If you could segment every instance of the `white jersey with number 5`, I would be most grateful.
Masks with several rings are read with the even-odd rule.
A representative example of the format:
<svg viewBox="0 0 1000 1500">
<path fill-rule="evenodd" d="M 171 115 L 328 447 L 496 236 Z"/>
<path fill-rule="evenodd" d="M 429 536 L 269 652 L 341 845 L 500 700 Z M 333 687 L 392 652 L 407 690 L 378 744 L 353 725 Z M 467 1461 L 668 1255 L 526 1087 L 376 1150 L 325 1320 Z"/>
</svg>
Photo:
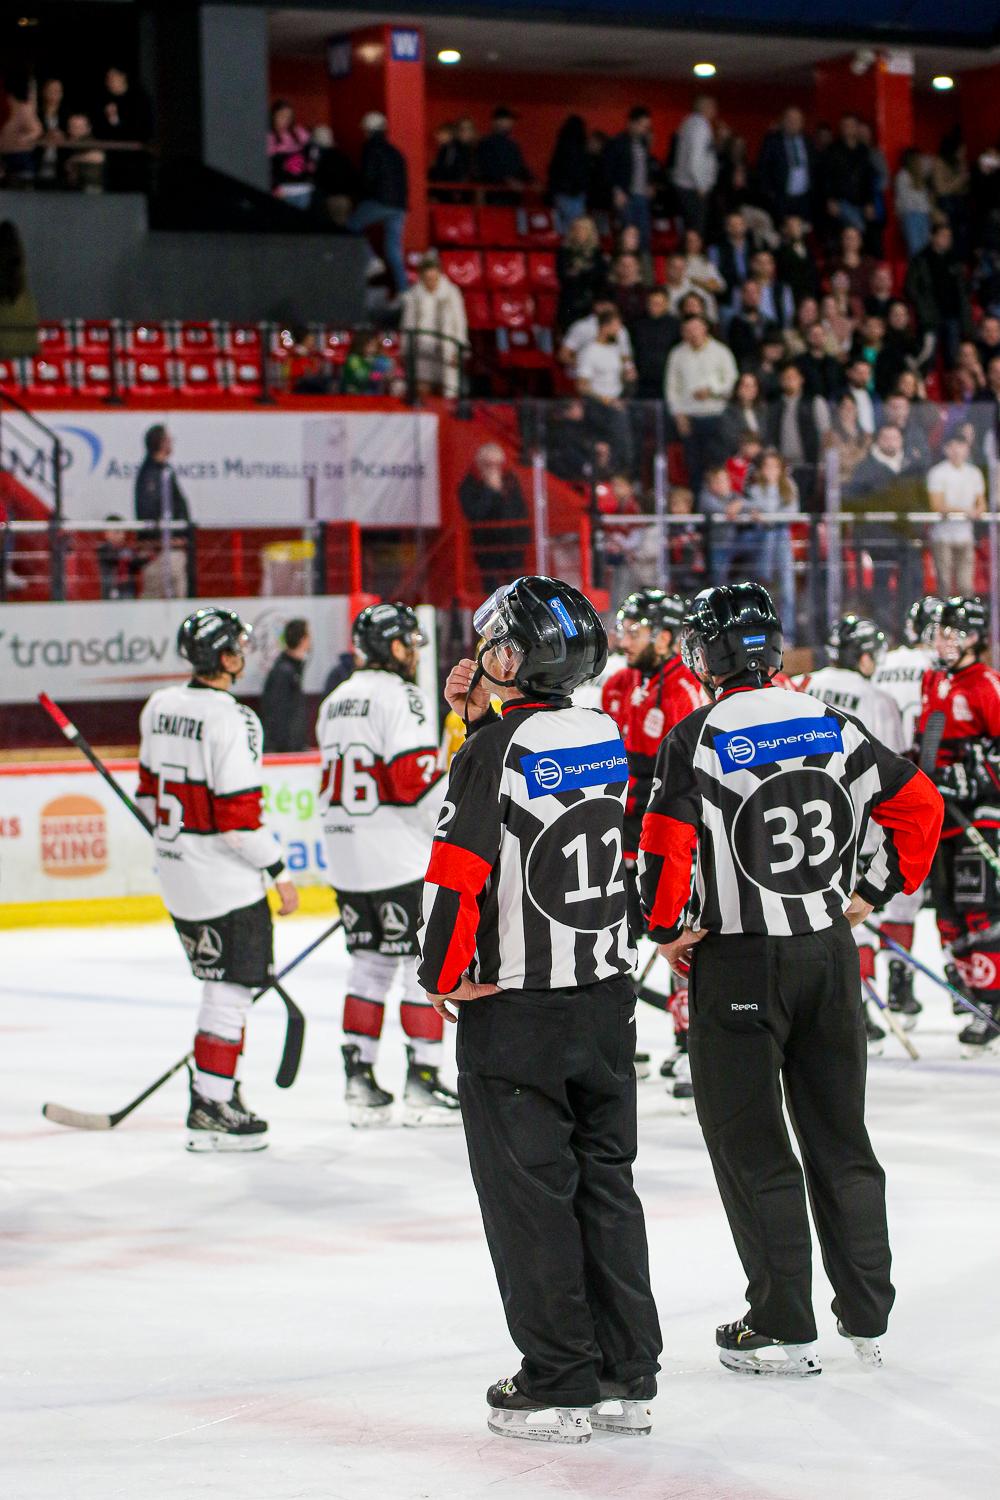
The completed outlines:
<svg viewBox="0 0 1000 1500">
<path fill-rule="evenodd" d="M 139 806 L 154 825 L 155 867 L 165 904 L 172 915 L 189 920 L 209 919 L 254 904 L 265 895 L 265 872 L 276 873 L 283 862 L 279 841 L 263 826 L 261 774 L 262 729 L 257 714 L 226 691 L 193 682 L 157 690 L 147 702 L 140 717 Z"/>
<path fill-rule="evenodd" d="M 321 704 L 315 729 L 323 763 L 320 801 L 330 884 L 336 889 L 359 892 L 388 889 L 423 878 L 444 787 L 437 742 L 437 725 L 422 689 L 389 670 L 364 667 L 342 683 Z"/>
</svg>

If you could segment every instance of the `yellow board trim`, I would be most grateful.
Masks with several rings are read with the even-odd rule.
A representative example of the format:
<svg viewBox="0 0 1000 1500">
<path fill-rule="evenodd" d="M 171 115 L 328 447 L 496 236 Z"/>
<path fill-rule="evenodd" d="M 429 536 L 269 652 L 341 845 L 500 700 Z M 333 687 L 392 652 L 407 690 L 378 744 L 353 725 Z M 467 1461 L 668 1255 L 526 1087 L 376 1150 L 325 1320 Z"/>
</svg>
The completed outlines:
<svg viewBox="0 0 1000 1500">
<path fill-rule="evenodd" d="M 168 915 L 159 895 L 146 894 L 118 897 L 0 904 L 0 930 L 47 926 L 111 925 L 129 923 L 147 923 L 167 919 Z M 300 887 L 300 916 L 334 913 L 336 909 L 332 891 L 327 885 Z M 277 901 L 269 891 L 272 907 Z"/>
</svg>

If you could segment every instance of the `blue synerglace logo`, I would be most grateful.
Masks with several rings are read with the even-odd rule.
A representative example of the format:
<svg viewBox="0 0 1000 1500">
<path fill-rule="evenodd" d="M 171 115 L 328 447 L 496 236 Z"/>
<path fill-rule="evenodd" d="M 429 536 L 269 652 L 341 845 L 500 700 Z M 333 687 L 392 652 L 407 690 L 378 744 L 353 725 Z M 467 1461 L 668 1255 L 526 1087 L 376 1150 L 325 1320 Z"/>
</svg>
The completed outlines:
<svg viewBox="0 0 1000 1500">
<path fill-rule="evenodd" d="M 576 636 L 578 632 L 562 600 L 557 597 L 553 597 L 548 602 L 551 610 L 558 620 L 565 636 L 570 637 Z"/>
<path fill-rule="evenodd" d="M 520 765 L 525 778 L 530 799 L 563 791 L 628 782 L 628 761 L 621 739 L 596 745 L 578 746 L 521 756 Z"/>
<path fill-rule="evenodd" d="M 778 761 L 843 751 L 843 740 L 840 725 L 826 716 L 782 721 L 715 735 L 712 739 L 724 773 Z"/>
</svg>

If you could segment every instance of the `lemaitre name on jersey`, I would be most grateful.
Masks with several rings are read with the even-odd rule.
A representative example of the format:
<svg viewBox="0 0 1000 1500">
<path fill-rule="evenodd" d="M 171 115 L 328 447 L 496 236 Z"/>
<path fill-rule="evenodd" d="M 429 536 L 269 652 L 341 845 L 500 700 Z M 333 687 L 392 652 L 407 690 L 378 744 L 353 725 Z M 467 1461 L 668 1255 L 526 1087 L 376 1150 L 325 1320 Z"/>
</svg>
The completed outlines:
<svg viewBox="0 0 1000 1500">
<path fill-rule="evenodd" d="M 382 890 L 423 878 L 443 789 L 435 724 L 426 697 L 418 686 L 387 670 L 365 668 L 356 671 L 319 706 L 316 731 L 322 762 L 320 803 L 330 882 L 335 888 L 356 892 Z"/>
<path fill-rule="evenodd" d="M 630 973 L 636 958 L 628 936 L 622 841 L 629 764 L 616 723 L 599 710 L 514 703 L 477 727 L 454 759 L 425 880 L 419 980 L 428 993 L 450 993 L 467 971 L 473 979 L 512 990 L 547 990 L 582 986 Z"/>
<path fill-rule="evenodd" d="M 262 732 L 257 714 L 226 691 L 194 682 L 160 689 L 149 698 L 140 717 L 140 763 L 137 799 L 154 826 L 155 867 L 165 904 L 172 915 L 191 921 L 219 916 L 260 901 L 265 889 L 264 871 L 274 872 L 282 863 L 282 851 L 276 837 L 263 826 L 261 774 Z"/>
<path fill-rule="evenodd" d="M 854 890 L 876 908 L 901 890 L 912 894 L 926 878 L 940 833 L 944 808 L 938 791 L 913 764 L 886 748 L 854 718 L 807 693 L 768 688 L 735 688 L 677 725 L 658 755 L 653 794 L 644 820 L 639 861 L 642 898 L 652 937 L 660 943 L 674 940 L 685 923 L 723 934 L 799 935 L 827 928 L 842 915 Z M 857 879 L 858 854 L 871 820 L 881 832 L 865 877 Z"/>
</svg>

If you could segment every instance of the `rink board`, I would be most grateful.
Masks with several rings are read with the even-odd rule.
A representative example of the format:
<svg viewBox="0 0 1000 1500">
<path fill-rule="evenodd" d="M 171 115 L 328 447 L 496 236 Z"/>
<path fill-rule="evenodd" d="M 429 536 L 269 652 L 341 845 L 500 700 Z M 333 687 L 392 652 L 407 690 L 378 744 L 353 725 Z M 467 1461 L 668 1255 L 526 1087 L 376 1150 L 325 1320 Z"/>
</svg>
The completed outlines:
<svg viewBox="0 0 1000 1500">
<path fill-rule="evenodd" d="M 119 921 L 149 921 L 165 915 L 153 873 L 150 838 L 88 763 L 0 766 L 0 927 Z M 268 822 L 280 839 L 292 878 L 303 891 L 303 909 L 316 912 L 332 909 L 332 895 L 325 881 L 325 856 L 316 802 L 319 784 L 319 755 L 315 753 L 264 758 L 264 805 Z M 111 761 L 108 766 L 130 796 L 137 790 L 137 761 Z"/>
</svg>

